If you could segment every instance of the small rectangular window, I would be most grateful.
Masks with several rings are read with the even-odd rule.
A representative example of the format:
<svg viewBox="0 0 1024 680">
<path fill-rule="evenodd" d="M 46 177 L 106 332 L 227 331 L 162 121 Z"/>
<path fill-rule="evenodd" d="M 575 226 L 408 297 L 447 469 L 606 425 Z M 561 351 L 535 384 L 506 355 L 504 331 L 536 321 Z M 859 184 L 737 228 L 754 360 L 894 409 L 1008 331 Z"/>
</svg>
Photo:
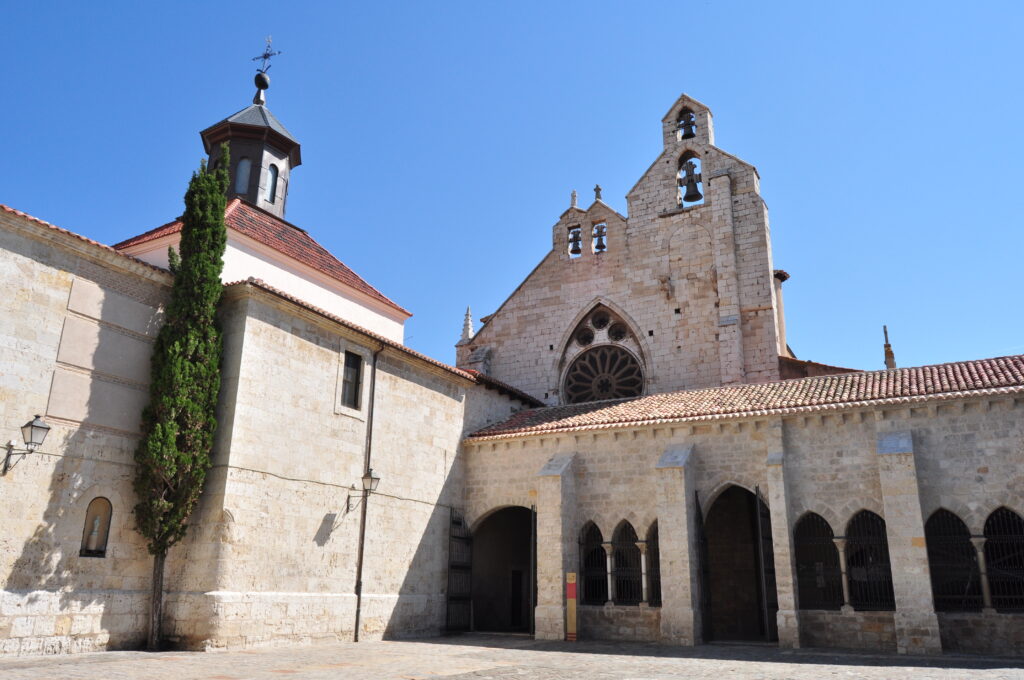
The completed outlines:
<svg viewBox="0 0 1024 680">
<path fill-rule="evenodd" d="M 345 351 L 342 392 L 342 404 L 349 408 L 356 409 L 360 409 L 361 376 L 362 368 L 362 357 L 358 354 L 351 352 Z"/>
</svg>

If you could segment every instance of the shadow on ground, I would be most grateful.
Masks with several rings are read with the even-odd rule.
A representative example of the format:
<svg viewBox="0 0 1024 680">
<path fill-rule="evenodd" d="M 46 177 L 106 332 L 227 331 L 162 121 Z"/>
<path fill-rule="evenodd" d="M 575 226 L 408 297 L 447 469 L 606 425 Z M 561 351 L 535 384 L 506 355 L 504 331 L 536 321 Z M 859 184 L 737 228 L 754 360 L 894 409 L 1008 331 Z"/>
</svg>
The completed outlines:
<svg viewBox="0 0 1024 680">
<path fill-rule="evenodd" d="M 689 647 L 636 642 L 584 641 L 572 642 L 535 640 L 526 635 L 467 633 L 445 637 L 408 640 L 419 643 L 530 651 L 646 657 L 669 659 L 702 659 L 745 662 L 911 668 L 958 669 L 986 670 L 995 669 L 1024 668 L 1024 659 L 950 654 L 928 657 L 872 653 L 854 650 L 824 649 L 780 649 L 772 645 L 719 643 Z"/>
</svg>

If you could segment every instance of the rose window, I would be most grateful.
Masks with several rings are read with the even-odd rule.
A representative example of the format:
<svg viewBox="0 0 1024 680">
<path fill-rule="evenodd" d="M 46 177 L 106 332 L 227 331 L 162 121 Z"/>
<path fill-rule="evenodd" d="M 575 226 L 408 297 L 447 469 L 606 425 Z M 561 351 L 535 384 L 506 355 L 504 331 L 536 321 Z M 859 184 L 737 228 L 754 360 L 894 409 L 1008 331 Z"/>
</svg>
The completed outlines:
<svg viewBox="0 0 1024 680">
<path fill-rule="evenodd" d="M 600 400 L 640 396 L 643 388 L 643 376 L 640 364 L 630 352 L 621 347 L 613 345 L 601 345 L 588 350 L 578 355 L 571 365 L 565 377 L 564 396 L 566 403 L 579 403 Z"/>
</svg>

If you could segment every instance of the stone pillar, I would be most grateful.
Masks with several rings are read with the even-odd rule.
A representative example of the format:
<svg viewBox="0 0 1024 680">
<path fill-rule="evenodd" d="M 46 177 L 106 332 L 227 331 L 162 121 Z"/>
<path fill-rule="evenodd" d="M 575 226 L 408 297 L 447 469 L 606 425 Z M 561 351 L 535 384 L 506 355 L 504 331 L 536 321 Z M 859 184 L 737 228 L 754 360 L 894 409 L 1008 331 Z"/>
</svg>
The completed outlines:
<svg viewBox="0 0 1024 680">
<path fill-rule="evenodd" d="M 565 639 L 565 574 L 578 568 L 578 546 L 575 529 L 575 486 L 572 471 L 573 455 L 554 456 L 539 472 L 537 483 L 537 601 L 535 611 L 535 639 L 560 640 Z"/>
<path fill-rule="evenodd" d="M 792 546 L 784 461 L 783 425 L 780 418 L 770 425 L 769 453 L 767 457 L 768 502 L 771 520 L 778 609 L 776 617 L 780 647 L 796 648 L 800 647 L 799 620 L 795 588 L 796 583 L 794 557 Z"/>
<path fill-rule="evenodd" d="M 688 464 L 692 457 L 693 445 L 667 449 L 656 465 L 655 492 L 659 534 L 659 552 L 662 594 L 661 617 L 661 641 L 684 645 L 696 645 L 700 622 L 697 603 L 699 547 L 693 521 L 695 490 Z"/>
<path fill-rule="evenodd" d="M 898 652 L 908 654 L 941 654 L 941 644 L 937 617 L 934 610 L 922 514 L 913 449 L 913 438 L 910 430 L 879 433 L 877 443 L 878 465 L 883 501 L 896 607 L 894 618 Z"/>
<path fill-rule="evenodd" d="M 852 607 L 850 603 L 850 593 L 846 557 L 846 541 L 845 537 L 834 537 L 833 541 L 837 549 L 841 574 L 841 580 L 843 600 L 842 612 L 852 611 Z"/>
<path fill-rule="evenodd" d="M 979 567 L 979 575 L 982 592 L 984 613 L 995 613 L 993 606 L 989 580 L 987 570 L 987 565 L 984 548 L 987 538 L 984 536 L 972 536 L 970 540 L 976 552 L 977 560 Z"/>
<path fill-rule="evenodd" d="M 647 559 L 647 545 L 646 541 L 637 541 L 636 544 L 640 552 L 641 583 L 642 591 L 641 604 L 646 604 L 648 600 Z"/>
<path fill-rule="evenodd" d="M 723 385 L 745 383 L 744 358 L 740 309 L 741 305 L 736 252 L 731 180 L 727 172 L 713 177 L 705 177 L 705 187 L 712 214 L 712 246 L 718 293 L 718 329 L 721 381 Z"/>
</svg>

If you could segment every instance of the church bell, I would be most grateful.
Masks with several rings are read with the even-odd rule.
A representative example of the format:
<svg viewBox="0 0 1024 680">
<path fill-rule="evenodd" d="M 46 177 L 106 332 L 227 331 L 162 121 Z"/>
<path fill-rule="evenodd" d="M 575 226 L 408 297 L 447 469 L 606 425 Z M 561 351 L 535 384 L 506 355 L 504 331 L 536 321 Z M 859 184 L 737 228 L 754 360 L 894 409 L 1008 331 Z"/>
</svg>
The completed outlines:
<svg viewBox="0 0 1024 680">
<path fill-rule="evenodd" d="M 701 200 L 703 197 L 697 187 L 697 182 L 696 177 L 691 175 L 685 181 L 685 192 L 683 198 L 683 202 L 693 202 Z"/>
</svg>

